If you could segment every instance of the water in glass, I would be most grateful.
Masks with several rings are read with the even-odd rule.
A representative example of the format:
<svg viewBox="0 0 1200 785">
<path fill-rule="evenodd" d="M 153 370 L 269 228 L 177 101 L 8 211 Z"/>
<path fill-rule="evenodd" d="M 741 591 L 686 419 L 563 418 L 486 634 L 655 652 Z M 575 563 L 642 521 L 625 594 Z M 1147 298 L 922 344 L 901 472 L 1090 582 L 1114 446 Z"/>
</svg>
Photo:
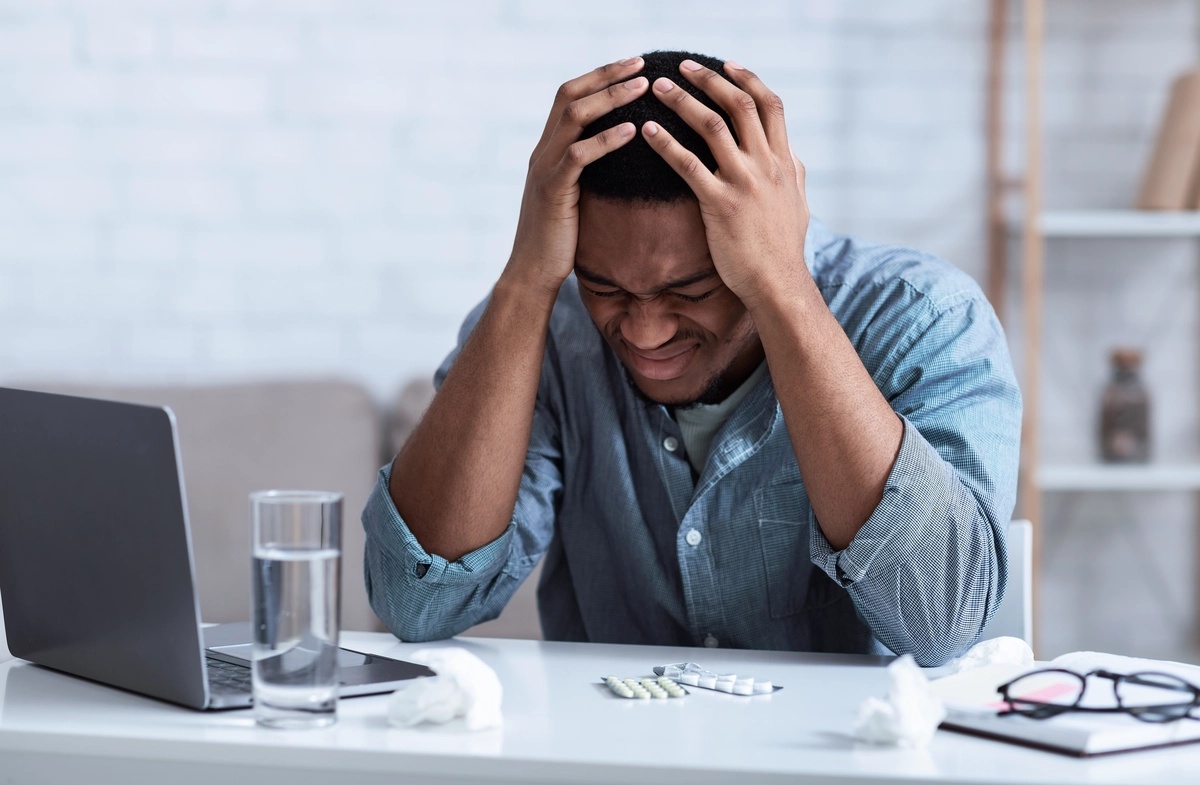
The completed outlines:
<svg viewBox="0 0 1200 785">
<path fill-rule="evenodd" d="M 256 718 L 260 724 L 286 728 L 315 727 L 332 724 L 336 719 L 338 617 L 339 553 L 338 549 L 254 549 L 254 625 L 255 629 L 253 671 Z"/>
</svg>

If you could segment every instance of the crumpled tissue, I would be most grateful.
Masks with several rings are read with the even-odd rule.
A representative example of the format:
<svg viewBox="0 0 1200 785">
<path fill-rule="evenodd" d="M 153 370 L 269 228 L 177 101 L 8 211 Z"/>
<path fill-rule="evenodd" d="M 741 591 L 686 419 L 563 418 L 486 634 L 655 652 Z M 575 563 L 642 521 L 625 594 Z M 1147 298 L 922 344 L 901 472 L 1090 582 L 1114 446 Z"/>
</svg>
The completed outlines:
<svg viewBox="0 0 1200 785">
<path fill-rule="evenodd" d="M 910 655 L 903 655 L 888 666 L 889 688 L 886 698 L 870 697 L 861 704 L 854 730 L 856 738 L 865 742 L 882 745 L 905 746 L 918 749 L 928 746 L 946 713 L 941 700 L 931 692 L 928 679 Z"/>
<path fill-rule="evenodd" d="M 461 716 L 466 730 L 475 731 L 501 726 L 502 722 L 501 706 L 502 686 L 494 670 L 475 655 L 465 649 L 453 647 L 418 650 L 404 656 L 407 660 L 430 667 L 438 675 L 411 680 L 393 693 L 388 705 L 388 721 L 393 726 L 410 727 L 423 723 L 443 724 Z"/>
<path fill-rule="evenodd" d="M 1001 636 L 977 643 L 964 654 L 938 669 L 938 677 L 951 675 L 987 665 L 1006 664 L 1033 667 L 1034 657 L 1031 648 L 1023 639 L 1009 636 Z"/>
</svg>

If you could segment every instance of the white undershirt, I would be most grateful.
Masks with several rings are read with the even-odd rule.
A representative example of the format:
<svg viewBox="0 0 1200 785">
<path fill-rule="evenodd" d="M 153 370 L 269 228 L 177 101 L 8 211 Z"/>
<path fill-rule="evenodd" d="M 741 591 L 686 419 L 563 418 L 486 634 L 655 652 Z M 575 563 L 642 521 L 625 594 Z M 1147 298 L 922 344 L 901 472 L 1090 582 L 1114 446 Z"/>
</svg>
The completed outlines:
<svg viewBox="0 0 1200 785">
<path fill-rule="evenodd" d="M 745 398 L 767 371 L 767 365 L 765 360 L 745 381 L 722 402 L 710 405 L 703 404 L 684 409 L 676 409 L 673 414 L 679 426 L 689 461 L 697 474 L 702 471 L 708 455 L 713 437 L 740 403 Z"/>
</svg>

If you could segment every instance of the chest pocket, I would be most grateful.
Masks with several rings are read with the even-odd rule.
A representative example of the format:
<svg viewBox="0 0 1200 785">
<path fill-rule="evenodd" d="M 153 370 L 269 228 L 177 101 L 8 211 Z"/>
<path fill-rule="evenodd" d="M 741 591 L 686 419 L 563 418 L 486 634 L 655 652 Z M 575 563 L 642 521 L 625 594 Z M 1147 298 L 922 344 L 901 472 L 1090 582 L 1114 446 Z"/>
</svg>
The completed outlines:
<svg viewBox="0 0 1200 785">
<path fill-rule="evenodd" d="M 772 618 L 782 618 L 825 606 L 844 598 L 846 593 L 810 562 L 809 531 L 810 509 L 806 491 L 794 471 L 791 476 L 759 489 L 754 494 L 760 543 L 765 571 L 769 609 Z"/>
</svg>

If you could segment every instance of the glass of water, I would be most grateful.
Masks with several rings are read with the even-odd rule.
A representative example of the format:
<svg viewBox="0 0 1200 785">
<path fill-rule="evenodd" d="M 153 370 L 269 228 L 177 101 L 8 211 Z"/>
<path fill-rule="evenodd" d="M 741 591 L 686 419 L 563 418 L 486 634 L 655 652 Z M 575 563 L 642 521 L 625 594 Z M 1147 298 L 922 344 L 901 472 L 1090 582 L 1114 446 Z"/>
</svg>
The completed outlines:
<svg viewBox="0 0 1200 785">
<path fill-rule="evenodd" d="M 340 613 L 340 562 L 343 495 L 334 492 L 267 490 L 250 494 L 253 524 L 253 618 L 252 679 L 254 714 L 259 725 L 280 728 L 321 728 L 335 723 L 338 692 L 337 659 Z"/>
</svg>

